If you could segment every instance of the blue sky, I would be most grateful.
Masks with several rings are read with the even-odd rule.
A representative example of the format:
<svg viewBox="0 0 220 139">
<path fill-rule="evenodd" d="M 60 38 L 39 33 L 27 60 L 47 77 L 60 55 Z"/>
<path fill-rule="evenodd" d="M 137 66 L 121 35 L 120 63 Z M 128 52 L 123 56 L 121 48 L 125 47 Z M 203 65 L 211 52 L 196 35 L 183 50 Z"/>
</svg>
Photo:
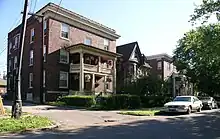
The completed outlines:
<svg viewBox="0 0 220 139">
<path fill-rule="evenodd" d="M 91 19 L 101 23 L 116 30 L 116 32 L 122 37 L 117 41 L 117 45 L 118 45 L 135 41 L 138 41 L 141 51 L 146 55 L 156 54 L 161 53 L 165 53 L 172 54 L 173 49 L 174 49 L 179 38 L 187 31 L 191 29 L 191 25 L 192 24 L 188 23 L 189 17 L 193 12 L 194 7 L 194 3 L 198 4 L 200 0 L 62 0 L 61 6 L 78 13 Z M 6 47 L 7 43 L 7 34 L 11 27 L 15 27 L 16 23 L 18 24 L 21 17 L 20 13 L 23 8 L 24 0 L 0 0 L 0 15 L 1 19 L 0 26 L 0 52 Z M 31 3 L 29 9 L 36 12 L 36 11 L 49 2 L 52 2 L 58 4 L 60 0 L 37 0 L 36 7 L 34 11 L 34 0 L 29 0 Z M 0 56 L 0 72 L 6 69 L 7 57 L 5 50 Z"/>
</svg>

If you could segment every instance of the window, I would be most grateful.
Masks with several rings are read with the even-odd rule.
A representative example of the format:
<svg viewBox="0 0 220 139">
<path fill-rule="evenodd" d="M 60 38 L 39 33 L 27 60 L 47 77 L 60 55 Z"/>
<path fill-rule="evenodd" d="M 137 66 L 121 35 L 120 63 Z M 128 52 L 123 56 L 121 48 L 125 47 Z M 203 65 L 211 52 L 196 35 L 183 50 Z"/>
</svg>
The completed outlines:
<svg viewBox="0 0 220 139">
<path fill-rule="evenodd" d="M 158 62 L 157 63 L 157 69 L 160 70 L 162 69 L 162 62 L 160 61 Z"/>
<path fill-rule="evenodd" d="M 15 36 L 15 43 L 14 48 L 18 48 L 19 44 L 20 35 L 19 34 Z"/>
<path fill-rule="evenodd" d="M 15 56 L 14 59 L 14 69 L 18 68 L 17 67 L 17 56 Z"/>
<path fill-rule="evenodd" d="M 60 71 L 59 85 L 60 88 L 68 88 L 68 72 L 66 72 Z"/>
<path fill-rule="evenodd" d="M 171 68 L 171 64 L 169 63 L 167 63 L 167 70 L 170 70 Z"/>
<path fill-rule="evenodd" d="M 44 45 L 43 52 L 44 62 L 46 62 L 46 45 Z"/>
<path fill-rule="evenodd" d="M 47 21 L 45 19 L 43 24 L 44 32 L 46 32 L 47 26 Z"/>
<path fill-rule="evenodd" d="M 84 44 L 89 45 L 93 44 L 92 43 L 92 39 L 88 38 L 87 37 L 84 41 Z"/>
<path fill-rule="evenodd" d="M 9 54 L 11 54 L 12 42 L 9 42 L 9 50 L 8 48 Z"/>
<path fill-rule="evenodd" d="M 109 50 L 109 40 L 105 39 L 104 40 L 104 48 L 105 50 Z"/>
<path fill-rule="evenodd" d="M 31 32 L 30 43 L 33 43 L 34 39 L 35 31 L 33 27 L 31 30 Z"/>
<path fill-rule="evenodd" d="M 47 71 L 43 70 L 43 84 L 44 88 L 45 86 L 46 82 L 45 84 L 46 78 L 46 72 Z"/>
<path fill-rule="evenodd" d="M 158 75 L 158 78 L 161 79 L 162 79 L 162 75 Z"/>
<path fill-rule="evenodd" d="M 60 63 L 69 63 L 69 54 L 66 50 L 62 49 L 60 49 Z"/>
<path fill-rule="evenodd" d="M 69 37 L 69 25 L 62 23 L 61 26 L 61 37 L 66 38 L 68 39 Z"/>
<path fill-rule="evenodd" d="M 32 88 L 33 86 L 33 73 L 29 73 L 29 88 Z"/>
<path fill-rule="evenodd" d="M 106 88 L 107 90 L 111 88 L 109 88 L 109 83 L 107 81 L 106 86 Z"/>
<path fill-rule="evenodd" d="M 10 73 L 11 69 L 11 60 L 9 60 L 9 65 L 8 70 Z"/>
<path fill-rule="evenodd" d="M 29 64 L 30 66 L 33 65 L 33 50 L 30 51 L 30 55 Z"/>
</svg>

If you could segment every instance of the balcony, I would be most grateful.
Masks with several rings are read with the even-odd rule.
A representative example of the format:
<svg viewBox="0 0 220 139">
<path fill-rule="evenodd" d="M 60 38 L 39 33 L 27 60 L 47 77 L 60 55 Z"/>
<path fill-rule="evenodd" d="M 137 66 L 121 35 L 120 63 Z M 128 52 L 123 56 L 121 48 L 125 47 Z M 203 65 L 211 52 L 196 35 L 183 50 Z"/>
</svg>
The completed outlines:
<svg viewBox="0 0 220 139">
<path fill-rule="evenodd" d="M 98 73 L 111 74 L 112 72 L 112 68 L 108 67 L 101 66 L 88 64 L 84 64 L 84 71 L 94 72 Z M 70 64 L 70 73 L 75 73 L 80 71 L 80 64 Z"/>
</svg>

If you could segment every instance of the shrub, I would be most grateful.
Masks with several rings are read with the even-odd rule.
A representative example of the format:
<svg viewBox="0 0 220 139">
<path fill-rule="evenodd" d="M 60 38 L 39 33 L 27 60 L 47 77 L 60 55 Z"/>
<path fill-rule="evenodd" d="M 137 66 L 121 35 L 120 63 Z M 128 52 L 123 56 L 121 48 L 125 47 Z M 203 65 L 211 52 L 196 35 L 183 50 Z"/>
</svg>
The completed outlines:
<svg viewBox="0 0 220 139">
<path fill-rule="evenodd" d="M 167 102 L 171 100 L 171 97 L 163 96 L 141 96 L 140 99 L 141 97 L 141 101 L 142 107 L 150 108 L 151 107 L 160 107 L 162 106 Z"/>
<path fill-rule="evenodd" d="M 90 107 L 95 104 L 95 101 L 93 96 L 82 96 L 72 95 L 68 95 L 70 96 L 65 96 L 58 99 L 58 101 L 63 102 L 67 105 L 72 106 L 88 107 Z"/>
<path fill-rule="evenodd" d="M 97 104 L 103 108 L 104 109 L 131 109 L 140 108 L 141 104 L 140 97 L 135 95 L 121 94 L 115 94 L 117 95 L 113 95 L 105 97 L 99 97 L 99 101 L 97 101 Z"/>
</svg>

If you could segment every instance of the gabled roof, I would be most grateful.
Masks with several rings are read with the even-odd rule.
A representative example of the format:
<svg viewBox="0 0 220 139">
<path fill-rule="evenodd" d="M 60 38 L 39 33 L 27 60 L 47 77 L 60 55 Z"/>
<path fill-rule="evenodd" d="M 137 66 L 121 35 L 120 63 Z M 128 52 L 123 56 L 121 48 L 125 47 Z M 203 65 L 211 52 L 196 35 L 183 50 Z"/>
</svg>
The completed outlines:
<svg viewBox="0 0 220 139">
<path fill-rule="evenodd" d="M 130 43 L 122 45 L 116 47 L 116 52 L 123 55 L 122 58 L 123 56 L 123 60 L 125 60 L 125 61 L 129 59 L 135 47 L 135 45 L 139 44 L 137 42 L 133 42 L 131 43 Z"/>
</svg>

